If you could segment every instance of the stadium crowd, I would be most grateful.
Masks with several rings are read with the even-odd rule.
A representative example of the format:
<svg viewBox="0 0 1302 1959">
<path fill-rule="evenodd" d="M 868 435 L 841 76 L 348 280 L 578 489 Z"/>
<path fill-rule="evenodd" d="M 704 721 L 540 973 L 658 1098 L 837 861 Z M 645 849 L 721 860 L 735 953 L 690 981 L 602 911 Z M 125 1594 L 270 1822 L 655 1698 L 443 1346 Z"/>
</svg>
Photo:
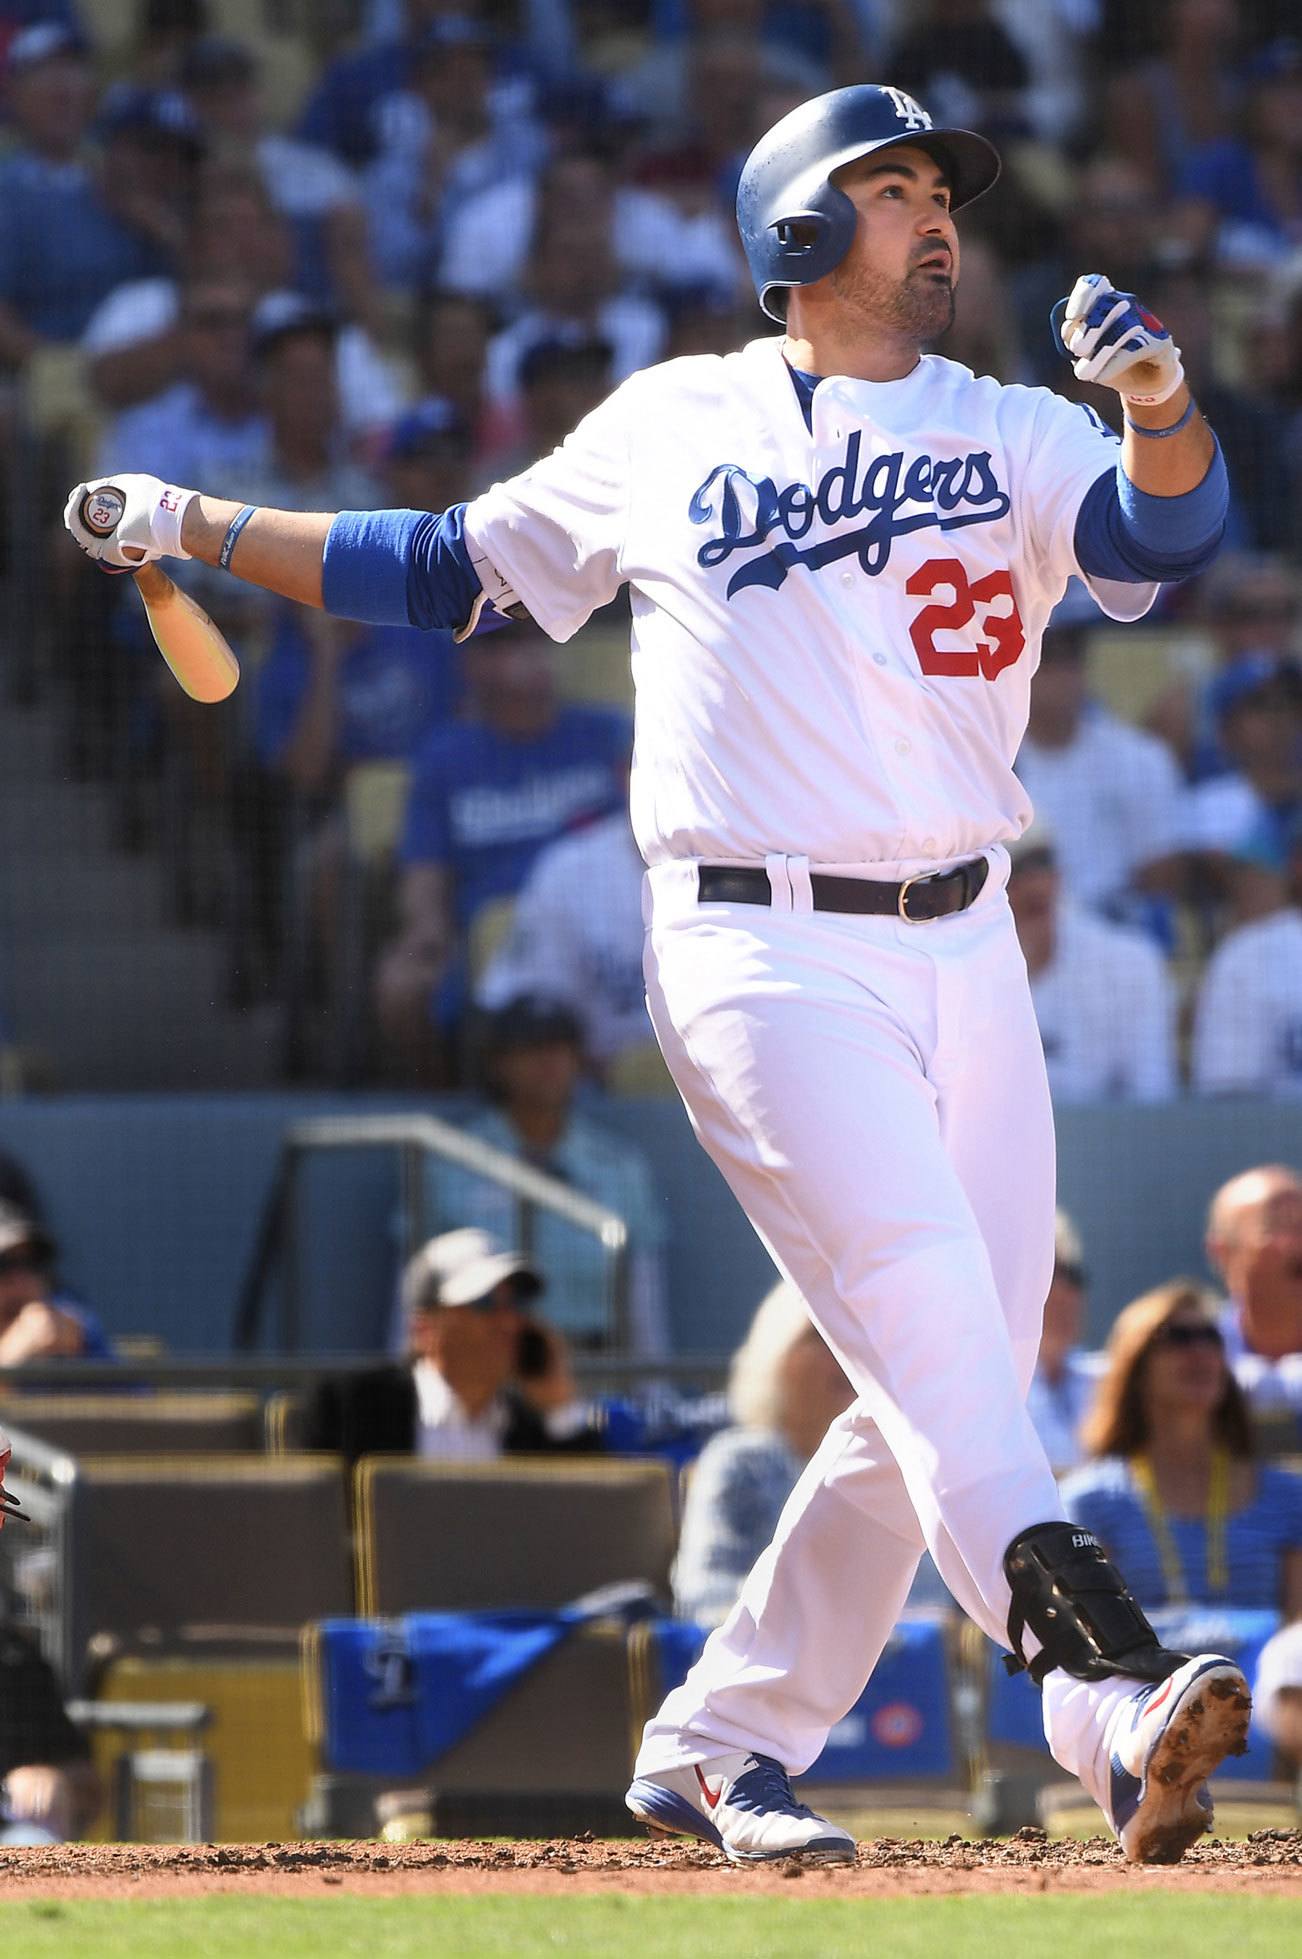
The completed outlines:
<svg viewBox="0 0 1302 1959">
<path fill-rule="evenodd" d="M 33 480 L 44 494 L 55 597 L 31 671 L 66 697 L 71 765 L 115 784 L 126 839 L 156 850 L 177 916 L 207 918 L 227 935 L 231 1004 L 283 999 L 287 1075 L 444 1086 L 472 1078 L 474 1008 L 544 993 L 579 1016 L 588 1071 L 615 1089 L 654 1080 L 640 1002 L 639 868 L 621 812 L 631 735 L 622 601 L 562 653 L 523 629 L 457 649 L 445 635 L 331 623 L 190 565 L 181 572 L 239 649 L 250 678 L 225 716 L 195 714 L 143 652 L 137 611 L 52 535 L 58 489 L 81 467 L 142 469 L 245 499 L 300 507 L 445 506 L 548 451 L 622 377 L 650 360 L 733 347 L 770 329 L 753 304 L 730 213 L 740 163 L 755 135 L 810 91 L 883 76 L 998 140 L 1006 158 L 1000 193 L 966 217 L 958 318 L 940 351 L 1005 379 L 1048 385 L 1115 417 L 1109 391 L 1081 387 L 1051 343 L 1046 314 L 1080 270 L 1098 265 L 1167 318 L 1229 461 L 1234 497 L 1225 554 L 1210 578 L 1167 590 L 1139 627 L 1117 629 L 1073 586 L 1049 633 L 1019 767 L 1039 814 L 1013 884 L 1058 1103 L 1302 1089 L 1302 671 L 1298 666 L 1302 489 L 1302 46 L 1283 0 L 1177 0 L 1139 11 L 1110 0 L 623 0 L 364 0 L 291 10 L 293 32 L 216 0 L 149 0 L 108 8 L 12 0 L 0 5 L 6 148 L 0 165 L 0 355 L 11 460 L 6 513 L 11 555 Z"/>
</svg>

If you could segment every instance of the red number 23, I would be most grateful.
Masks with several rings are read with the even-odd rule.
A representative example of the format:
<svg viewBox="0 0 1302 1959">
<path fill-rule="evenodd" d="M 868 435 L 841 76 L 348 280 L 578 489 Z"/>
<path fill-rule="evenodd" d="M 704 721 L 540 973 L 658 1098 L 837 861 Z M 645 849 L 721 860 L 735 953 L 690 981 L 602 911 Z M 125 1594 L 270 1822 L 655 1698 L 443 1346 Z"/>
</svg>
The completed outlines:
<svg viewBox="0 0 1302 1959">
<path fill-rule="evenodd" d="M 904 589 L 911 596 L 929 596 L 946 588 L 953 597 L 921 607 L 908 629 L 923 673 L 934 676 L 983 678 L 990 681 L 1019 658 L 1026 642 L 1009 571 L 997 570 L 972 583 L 959 560 L 930 559 L 911 574 Z M 976 618 L 980 608 L 975 645 L 947 651 L 936 646 L 935 635 L 940 631 L 960 631 Z"/>
</svg>

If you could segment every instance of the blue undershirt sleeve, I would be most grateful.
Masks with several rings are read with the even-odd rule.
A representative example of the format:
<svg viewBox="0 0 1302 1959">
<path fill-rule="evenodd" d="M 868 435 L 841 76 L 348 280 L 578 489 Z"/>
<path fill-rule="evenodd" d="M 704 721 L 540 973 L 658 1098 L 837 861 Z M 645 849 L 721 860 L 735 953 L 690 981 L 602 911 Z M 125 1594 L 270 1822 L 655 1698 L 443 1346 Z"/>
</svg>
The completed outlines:
<svg viewBox="0 0 1302 1959">
<path fill-rule="evenodd" d="M 1102 474 L 1087 492 L 1078 512 L 1073 540 L 1078 563 L 1087 576 L 1130 583 L 1173 582 L 1191 577 L 1209 567 L 1222 540 L 1228 511 L 1229 484 L 1219 442 L 1204 479 L 1192 490 L 1173 497 L 1154 496 L 1137 488 L 1126 475 L 1119 460 L 1115 472 Z"/>
<path fill-rule="evenodd" d="M 464 538 L 464 502 L 438 514 L 406 510 L 339 513 L 328 534 L 323 557 L 323 603 L 329 613 L 373 624 L 460 630 L 468 621 L 481 588 L 471 564 Z"/>
</svg>

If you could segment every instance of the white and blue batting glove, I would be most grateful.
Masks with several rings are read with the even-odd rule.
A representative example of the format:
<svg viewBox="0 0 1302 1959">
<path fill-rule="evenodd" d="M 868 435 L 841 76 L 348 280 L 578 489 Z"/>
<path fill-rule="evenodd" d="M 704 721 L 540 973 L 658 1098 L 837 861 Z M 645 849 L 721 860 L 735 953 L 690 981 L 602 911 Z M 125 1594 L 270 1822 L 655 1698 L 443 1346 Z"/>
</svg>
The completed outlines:
<svg viewBox="0 0 1302 1959">
<path fill-rule="evenodd" d="M 106 569 L 121 571 L 138 569 L 140 565 L 164 556 L 187 558 L 191 555 L 181 544 L 181 527 L 187 507 L 197 492 L 166 483 L 152 474 L 124 473 L 77 484 L 67 500 L 64 515 L 65 527 L 83 551 Z"/>
<path fill-rule="evenodd" d="M 1146 406 L 1158 405 L 1173 395 L 1185 379 L 1179 351 L 1165 326 L 1132 294 L 1116 290 L 1103 274 L 1087 274 L 1078 279 L 1068 299 L 1058 301 L 1051 314 L 1055 336 L 1080 380 L 1114 388 L 1127 401 Z"/>
</svg>

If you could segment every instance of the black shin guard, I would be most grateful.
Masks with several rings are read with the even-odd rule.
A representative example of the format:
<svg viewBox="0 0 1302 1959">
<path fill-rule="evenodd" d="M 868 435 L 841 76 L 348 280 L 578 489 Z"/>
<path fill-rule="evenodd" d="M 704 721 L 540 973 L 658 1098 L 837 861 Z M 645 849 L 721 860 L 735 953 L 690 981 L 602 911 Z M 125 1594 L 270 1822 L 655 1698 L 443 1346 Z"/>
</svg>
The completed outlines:
<svg viewBox="0 0 1302 1959">
<path fill-rule="evenodd" d="M 1165 1650 L 1119 1573 L 1091 1533 L 1064 1521 L 1036 1525 L 1018 1534 L 1004 1555 L 1004 1569 L 1012 1594 L 1008 1633 L 1015 1654 L 1004 1661 L 1010 1672 L 1026 1670 L 1039 1685 L 1048 1671 L 1058 1667 L 1081 1680 L 1099 1680 L 1117 1674 L 1155 1682 L 1167 1678 L 1188 1656 Z M 1038 1637 L 1042 1649 L 1028 1662 L 1023 1649 L 1023 1633 L 1028 1629 Z"/>
</svg>

